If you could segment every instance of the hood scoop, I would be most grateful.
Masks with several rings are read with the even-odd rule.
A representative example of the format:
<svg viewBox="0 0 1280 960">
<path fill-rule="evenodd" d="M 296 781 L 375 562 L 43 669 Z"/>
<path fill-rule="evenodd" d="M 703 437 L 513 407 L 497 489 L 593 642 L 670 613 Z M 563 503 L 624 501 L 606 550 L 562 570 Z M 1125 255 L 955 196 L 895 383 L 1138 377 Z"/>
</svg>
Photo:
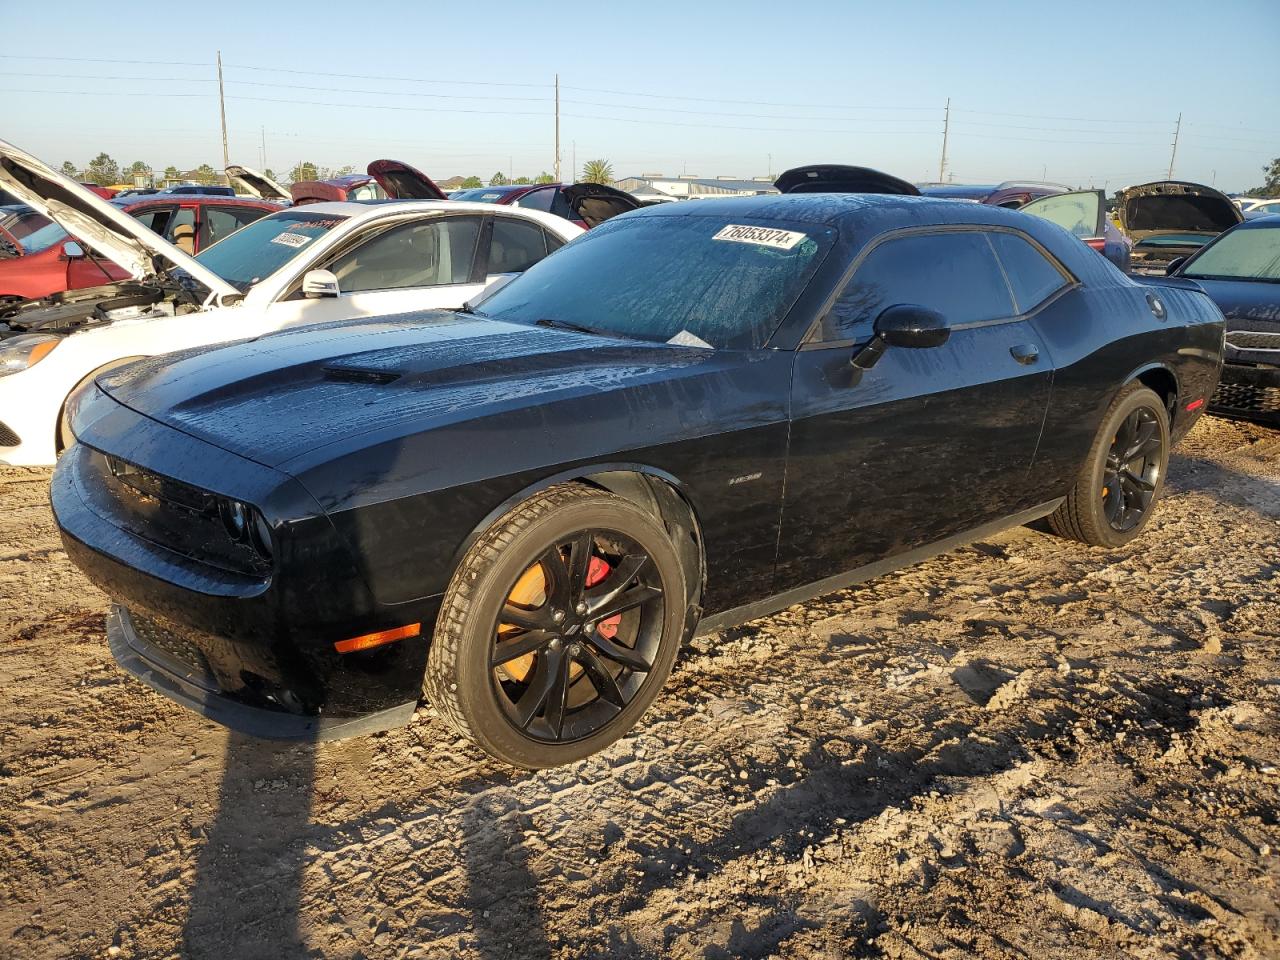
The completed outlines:
<svg viewBox="0 0 1280 960">
<path fill-rule="evenodd" d="M 325 380 L 332 382 L 385 385 L 391 383 L 401 378 L 401 373 L 384 370 L 336 366 L 328 366 L 323 369 Z"/>
</svg>

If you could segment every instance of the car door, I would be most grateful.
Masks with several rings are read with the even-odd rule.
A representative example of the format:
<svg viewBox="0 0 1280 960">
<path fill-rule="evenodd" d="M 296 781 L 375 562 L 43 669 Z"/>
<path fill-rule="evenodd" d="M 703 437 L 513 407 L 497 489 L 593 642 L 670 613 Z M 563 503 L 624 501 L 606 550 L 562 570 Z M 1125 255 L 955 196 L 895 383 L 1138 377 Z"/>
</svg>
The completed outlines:
<svg viewBox="0 0 1280 960">
<path fill-rule="evenodd" d="M 481 215 L 435 216 L 401 223 L 378 232 L 315 267 L 330 270 L 338 280 L 339 295 L 310 299 L 301 293 L 301 276 L 283 300 L 268 307 L 273 327 L 322 322 L 438 308 L 457 308 L 484 288 L 476 257 L 483 219 Z"/>
<path fill-rule="evenodd" d="M 1053 366 L 1028 318 L 1070 280 L 1022 235 L 970 229 L 928 228 L 895 232 L 877 240 L 859 258 L 846 285 L 796 355 L 792 391 L 792 429 L 775 590 L 779 591 L 816 581 L 920 547 L 1026 509 L 1045 498 L 1028 480 L 1048 402 Z M 877 317 L 896 304 L 916 304 L 941 312 L 950 334 L 942 345 L 929 347 L 887 347 L 877 362 L 859 375 L 850 360 L 871 342 Z M 1009 263 L 1027 258 L 1019 243 L 1040 258 L 1036 283 L 1025 283 L 1024 304 L 1017 303 L 997 247 L 1009 244 Z"/>
</svg>

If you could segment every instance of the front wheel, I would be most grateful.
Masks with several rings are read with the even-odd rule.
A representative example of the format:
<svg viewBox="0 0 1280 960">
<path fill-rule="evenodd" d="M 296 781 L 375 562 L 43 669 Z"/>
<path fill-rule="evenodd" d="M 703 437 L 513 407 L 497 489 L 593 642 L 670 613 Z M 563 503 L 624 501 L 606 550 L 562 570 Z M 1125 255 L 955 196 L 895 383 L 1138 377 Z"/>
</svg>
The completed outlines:
<svg viewBox="0 0 1280 960">
<path fill-rule="evenodd" d="M 1075 483 L 1063 504 L 1048 519 L 1055 533 L 1096 546 L 1119 547 L 1135 537 L 1147 523 L 1163 488 L 1170 443 L 1169 413 L 1157 393 L 1138 383 L 1131 383 L 1117 395 L 1104 417 L 1102 425 Z"/>
<path fill-rule="evenodd" d="M 677 552 L 662 524 L 639 506 L 607 492 L 576 484 L 565 484 L 536 495 L 497 520 L 466 553 L 446 592 L 428 659 L 423 691 L 450 724 L 496 758 L 520 767 L 535 769 L 571 762 L 600 750 L 630 730 L 656 697 L 670 671 L 681 639 L 687 606 L 685 577 Z"/>
</svg>

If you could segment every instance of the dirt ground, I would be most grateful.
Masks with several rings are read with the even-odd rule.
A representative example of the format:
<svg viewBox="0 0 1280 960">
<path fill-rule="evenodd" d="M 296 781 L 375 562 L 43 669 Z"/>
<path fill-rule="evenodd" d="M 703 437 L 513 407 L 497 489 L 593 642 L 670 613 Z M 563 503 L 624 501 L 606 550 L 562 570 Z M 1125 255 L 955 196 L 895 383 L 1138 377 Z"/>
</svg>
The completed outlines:
<svg viewBox="0 0 1280 960">
<path fill-rule="evenodd" d="M 7 957 L 614 957 L 985 958 L 1280 957 L 1280 432 L 1205 419 L 1172 458 L 1169 489 L 1150 530 L 1124 551 L 1092 550 L 1025 527 L 905 571 L 694 643 L 641 728 L 603 754 L 568 768 L 527 775 L 496 765 L 453 736 L 428 708 L 405 730 L 337 744 L 285 747 L 230 735 L 151 692 L 113 666 L 102 631 L 106 602 L 65 559 L 46 502 L 47 471 L 0 471 L 0 953 Z"/>
</svg>

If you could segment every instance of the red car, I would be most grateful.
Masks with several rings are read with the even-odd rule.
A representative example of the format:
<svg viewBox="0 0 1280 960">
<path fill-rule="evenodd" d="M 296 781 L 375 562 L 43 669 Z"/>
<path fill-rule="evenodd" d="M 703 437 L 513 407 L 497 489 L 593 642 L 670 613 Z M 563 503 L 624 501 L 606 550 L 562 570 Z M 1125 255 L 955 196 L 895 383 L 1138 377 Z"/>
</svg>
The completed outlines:
<svg viewBox="0 0 1280 960">
<path fill-rule="evenodd" d="M 88 287 L 125 279 L 129 276 L 111 261 L 93 256 L 59 226 L 28 209 L 29 216 L 21 219 L 21 229 L 10 229 L 0 235 L 7 242 L 0 247 L 16 247 L 17 255 L 0 260 L 0 302 L 43 297 L 57 292 Z M 282 208 L 279 203 L 236 197 L 194 195 L 152 194 L 113 202 L 117 206 L 184 251 L 192 255 L 247 224 Z M 30 215 L 45 221 L 37 227 Z"/>
<path fill-rule="evenodd" d="M 447 197 L 429 177 L 404 162 L 384 159 L 370 162 L 365 175 L 354 174 L 321 181 L 296 181 L 289 189 L 295 206 L 318 202 L 395 199 L 443 200 Z"/>
<path fill-rule="evenodd" d="M 563 217 L 587 230 L 612 217 L 640 207 L 641 202 L 626 192 L 602 184 L 584 183 L 569 185 L 552 183 L 533 185 L 508 185 L 466 189 L 452 193 L 449 199 L 470 202 L 486 202 L 544 211 Z"/>
</svg>

